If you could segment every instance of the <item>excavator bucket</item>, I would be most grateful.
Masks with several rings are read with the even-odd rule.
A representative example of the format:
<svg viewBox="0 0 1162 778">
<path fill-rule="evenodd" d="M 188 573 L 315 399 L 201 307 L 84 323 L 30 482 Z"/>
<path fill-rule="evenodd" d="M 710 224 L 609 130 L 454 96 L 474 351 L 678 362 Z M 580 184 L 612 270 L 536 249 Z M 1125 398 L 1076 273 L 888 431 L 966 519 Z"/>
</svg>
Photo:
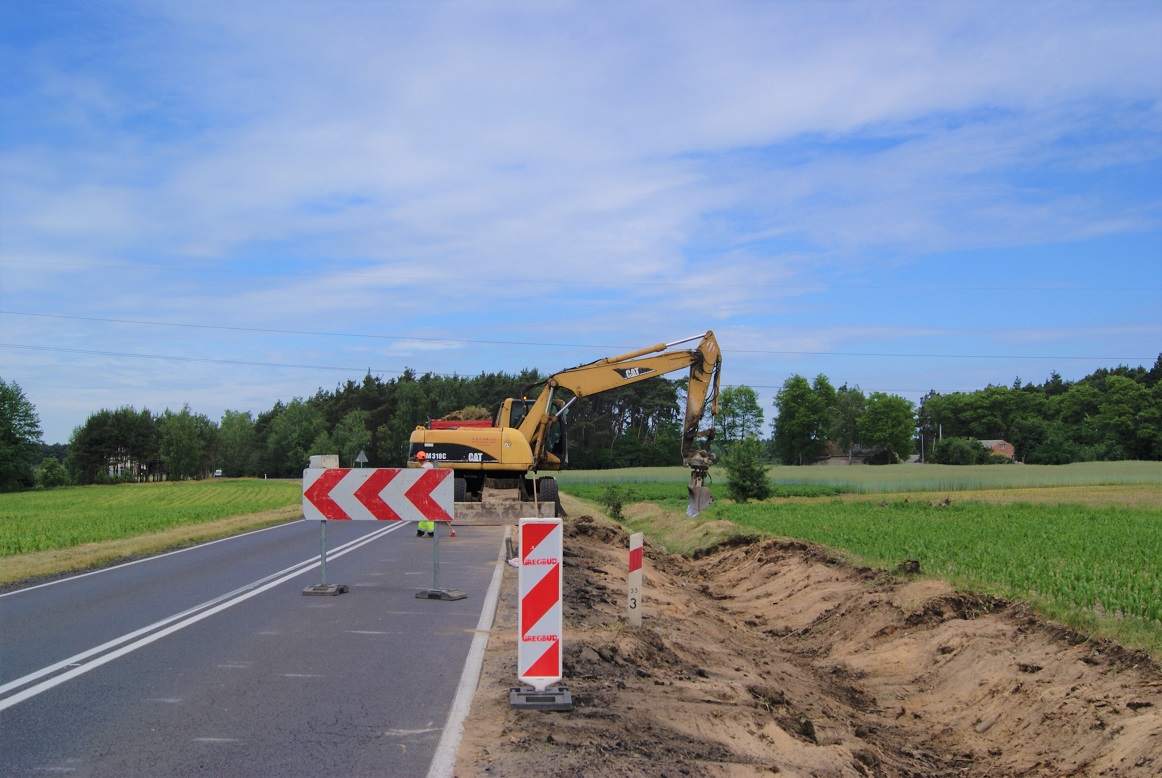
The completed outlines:
<svg viewBox="0 0 1162 778">
<path fill-rule="evenodd" d="M 693 470 L 688 488 L 689 501 L 687 511 L 688 517 L 693 518 L 710 505 L 712 500 L 709 488 L 704 485 L 705 471 Z"/>
</svg>

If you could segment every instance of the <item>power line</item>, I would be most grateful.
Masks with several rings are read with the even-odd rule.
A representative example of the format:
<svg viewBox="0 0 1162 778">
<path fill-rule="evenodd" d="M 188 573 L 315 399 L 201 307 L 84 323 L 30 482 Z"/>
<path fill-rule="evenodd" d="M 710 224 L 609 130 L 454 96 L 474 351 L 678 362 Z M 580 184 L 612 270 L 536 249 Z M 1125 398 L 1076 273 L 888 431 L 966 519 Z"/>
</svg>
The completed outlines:
<svg viewBox="0 0 1162 778">
<path fill-rule="evenodd" d="M 365 367 L 269 362 L 249 360 L 236 360 L 110 351 L 18 344 L 0 343 L 0 348 L 104 356 L 186 362 L 296 369 L 329 370 L 335 371 L 402 375 L 403 371 Z M 809 352 L 752 351 L 743 353 L 829 355 L 852 356 L 889 356 L 872 354 L 844 354 L 836 352 Z M 1031 359 L 1084 359 L 1093 360 L 1114 358 L 1080 357 L 1024 357 Z M 897 356 L 932 357 L 947 358 L 954 355 L 890 355 Z M 974 354 L 965 358 L 1004 358 L 1019 359 L 1023 357 L 979 357 Z M 750 385 L 754 388 L 764 388 L 775 389 L 780 388 L 772 386 Z M 1116 358 L 1124 360 L 1141 358 Z M 547 344 L 526 344 L 530 345 L 549 345 Z M 434 373 L 432 375 L 451 375 Z"/>
<path fill-rule="evenodd" d="M 536 346 L 556 348 L 610 348 L 591 344 L 540 343 L 523 341 L 479 340 L 426 337 L 407 335 L 296 330 L 167 322 L 61 315 L 0 310 L 0 315 L 8 315 L 97 322 L 210 330 L 289 335 L 375 339 L 380 340 L 405 340 L 441 343 L 453 343 L 499 345 Z"/>
<path fill-rule="evenodd" d="M 0 343 L 0 348 L 69 353 L 77 354 L 161 360 L 198 363 L 285 368 L 328 370 L 347 372 L 360 372 L 402 375 L 404 371 L 357 367 L 285 363 L 276 363 L 245 360 L 234 360 L 139 353 L 119 352 L 17 344 Z"/>
<path fill-rule="evenodd" d="M 556 348 L 580 348 L 608 350 L 624 349 L 633 347 L 590 344 L 424 337 L 407 335 L 296 330 L 120 319 L 63 315 L 0 310 L 0 315 L 7 315 L 96 322 L 209 330 L 288 335 L 415 341 L 439 343 Z M 741 349 L 731 348 L 729 353 L 793 356 L 822 356 L 890 358 L 979 359 L 1085 361 L 1149 361 L 1155 357 L 1145 356 L 1100 356 L 961 354 L 865 352 Z"/>
<path fill-rule="evenodd" d="M 588 280 L 573 278 L 558 278 L 554 282 L 567 286 L 610 287 L 657 287 L 695 289 L 718 288 L 771 289 L 805 292 L 852 291 L 894 291 L 910 293 L 970 292 L 1160 292 L 1162 287 L 1137 286 L 1129 287 L 1113 287 L 1078 285 L 974 286 L 829 284 L 825 283 L 787 284 L 732 283 L 699 281 L 664 281 L 656 280 L 638 281 Z M 101 264 L 3 259 L 0 264 L 18 264 L 42 267 L 67 267 L 99 271 L 113 270 L 174 272 L 269 277 L 307 278 L 331 277 L 335 273 L 278 271 L 140 264 Z M 506 278 L 459 276 L 452 278 L 436 275 L 397 274 L 389 268 L 376 273 L 339 271 L 355 277 L 422 283 L 460 281 L 473 283 L 534 284 L 543 285 L 547 281 L 543 278 Z"/>
<path fill-rule="evenodd" d="M 1154 357 L 1132 356 L 1112 356 L 1010 355 L 954 354 L 914 354 L 892 353 L 858 352 L 796 351 L 778 351 L 730 349 L 731 353 L 740 354 L 744 353 L 761 354 L 824 356 L 864 357 L 966 359 L 1053 360 L 1108 361 L 1113 360 L 1141 361 L 1151 359 Z"/>
</svg>

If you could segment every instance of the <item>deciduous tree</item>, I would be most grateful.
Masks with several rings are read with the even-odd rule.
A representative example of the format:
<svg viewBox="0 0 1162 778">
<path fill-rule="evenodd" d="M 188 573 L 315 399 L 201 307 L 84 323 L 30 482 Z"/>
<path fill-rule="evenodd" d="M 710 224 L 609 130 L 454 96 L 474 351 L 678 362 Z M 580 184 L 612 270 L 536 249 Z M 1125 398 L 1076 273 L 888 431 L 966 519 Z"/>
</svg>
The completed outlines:
<svg viewBox="0 0 1162 778">
<path fill-rule="evenodd" d="M 183 405 L 182 409 L 176 413 L 167 409 L 162 415 L 160 421 L 161 436 L 160 453 L 170 480 L 184 480 L 188 478 L 199 478 L 205 475 L 203 464 L 204 440 L 199 429 L 199 424 L 188 405 Z"/>
<path fill-rule="evenodd" d="M 16 382 L 7 382 L 0 378 L 0 492 L 28 487 L 34 483 L 32 464 L 39 450 L 41 435 L 39 418 L 33 405 Z"/>
<path fill-rule="evenodd" d="M 226 410 L 219 423 L 218 438 L 220 467 L 225 477 L 238 477 L 257 474 L 255 423 L 249 412 Z"/>
<path fill-rule="evenodd" d="M 759 402 L 757 393 L 750 386 L 741 385 L 724 387 L 719 394 L 719 412 L 715 419 L 716 440 L 720 441 L 725 449 L 729 450 L 732 444 L 750 437 L 757 438 L 761 435 L 764 423 L 764 414 Z"/>
<path fill-rule="evenodd" d="M 267 450 L 274 474 L 283 477 L 298 477 L 309 463 L 309 455 L 330 452 L 312 450 L 312 445 L 320 435 L 326 433 L 325 421 L 320 410 L 314 405 L 295 397 L 286 407 L 284 411 L 273 420 L 267 443 Z"/>
<path fill-rule="evenodd" d="M 885 450 L 887 461 L 892 463 L 911 455 L 914 448 L 914 439 L 916 432 L 915 407 L 912 402 L 902 397 L 881 392 L 873 392 L 868 396 L 866 409 L 858 424 L 860 439 L 864 446 L 881 447 Z"/>
<path fill-rule="evenodd" d="M 359 453 L 369 447 L 371 440 L 371 434 L 367 427 L 370 415 L 367 411 L 359 410 L 352 410 L 342 418 L 331 434 L 331 441 L 340 456 L 340 464 L 344 467 L 356 467 L 355 460 Z"/>
<path fill-rule="evenodd" d="M 857 386 L 849 389 L 845 384 L 836 393 L 835 403 L 829 410 L 828 419 L 830 440 L 842 451 L 847 453 L 849 465 L 851 461 L 853 447 L 860 442 L 859 422 L 865 412 L 867 400 L 861 389 Z"/>
<path fill-rule="evenodd" d="M 70 481 L 68 473 L 65 469 L 55 457 L 50 456 L 43 461 L 37 473 L 37 483 L 47 489 L 59 487 L 68 485 Z"/>
<path fill-rule="evenodd" d="M 796 374 L 787 379 L 778 393 L 774 402 L 777 412 L 774 427 L 773 439 L 776 456 L 785 464 L 805 465 L 826 451 L 828 418 L 828 411 L 835 403 L 835 391 L 826 376 L 819 374 L 811 385 L 805 378 Z"/>
</svg>

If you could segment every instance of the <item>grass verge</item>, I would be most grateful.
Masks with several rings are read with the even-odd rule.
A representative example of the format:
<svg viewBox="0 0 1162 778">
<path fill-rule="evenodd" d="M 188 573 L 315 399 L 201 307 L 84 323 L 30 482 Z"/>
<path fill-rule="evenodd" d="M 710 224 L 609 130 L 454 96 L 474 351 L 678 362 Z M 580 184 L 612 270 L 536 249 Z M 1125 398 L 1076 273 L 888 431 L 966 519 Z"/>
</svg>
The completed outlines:
<svg viewBox="0 0 1162 778">
<path fill-rule="evenodd" d="M 154 554 L 276 525 L 302 518 L 301 504 L 261 512 L 182 526 L 160 532 L 6 557 L 0 560 L 0 586 L 67 573 L 103 567 L 140 556 Z"/>
<path fill-rule="evenodd" d="M 208 481 L 95 486 L 0 494 L 0 557 L 42 552 L 157 533 L 218 520 L 301 505 L 302 489 L 300 482 L 272 481 L 260 479 L 216 479 Z"/>
<path fill-rule="evenodd" d="M 258 529 L 301 517 L 301 483 L 251 479 L 66 488 L 0 495 L 0 585 L 109 565 L 122 560 Z"/>
</svg>

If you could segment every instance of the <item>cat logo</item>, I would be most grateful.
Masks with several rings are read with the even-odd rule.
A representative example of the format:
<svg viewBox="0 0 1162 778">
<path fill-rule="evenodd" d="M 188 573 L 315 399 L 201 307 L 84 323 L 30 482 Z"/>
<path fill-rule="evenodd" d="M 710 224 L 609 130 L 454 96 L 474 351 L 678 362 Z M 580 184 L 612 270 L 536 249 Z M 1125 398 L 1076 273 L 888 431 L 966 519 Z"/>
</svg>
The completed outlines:
<svg viewBox="0 0 1162 778">
<path fill-rule="evenodd" d="M 635 367 L 637 368 L 615 369 L 617 373 L 627 380 L 635 379 L 655 372 L 655 369 L 644 367 Z"/>
<path fill-rule="evenodd" d="M 483 452 L 469 452 L 467 456 L 467 462 L 475 462 L 479 463 L 483 461 Z"/>
</svg>

